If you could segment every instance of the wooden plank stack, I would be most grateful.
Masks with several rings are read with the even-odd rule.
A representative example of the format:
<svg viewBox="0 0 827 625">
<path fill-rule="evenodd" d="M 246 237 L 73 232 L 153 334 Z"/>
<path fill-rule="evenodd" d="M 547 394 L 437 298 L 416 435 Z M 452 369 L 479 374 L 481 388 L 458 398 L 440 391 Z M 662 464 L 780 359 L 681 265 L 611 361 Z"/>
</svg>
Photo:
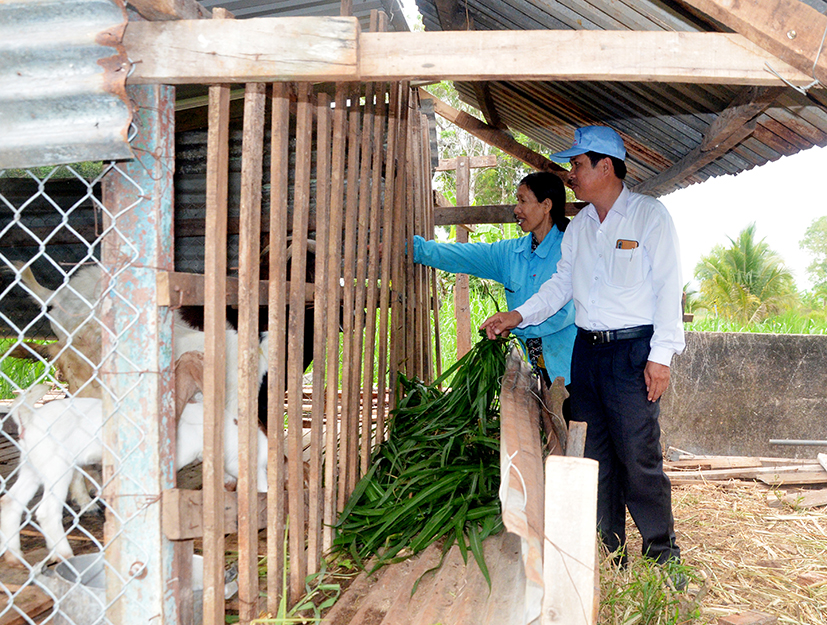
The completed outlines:
<svg viewBox="0 0 827 625">
<path fill-rule="evenodd" d="M 733 480 L 757 481 L 775 489 L 779 488 L 790 489 L 781 498 L 774 494 L 770 497 L 771 501 L 777 500 L 799 508 L 807 508 L 827 505 L 827 455 L 820 453 L 818 459 L 799 459 L 767 457 L 694 455 L 674 448 L 668 448 L 664 468 L 673 486 L 704 483 L 716 483 L 725 484 Z"/>
</svg>

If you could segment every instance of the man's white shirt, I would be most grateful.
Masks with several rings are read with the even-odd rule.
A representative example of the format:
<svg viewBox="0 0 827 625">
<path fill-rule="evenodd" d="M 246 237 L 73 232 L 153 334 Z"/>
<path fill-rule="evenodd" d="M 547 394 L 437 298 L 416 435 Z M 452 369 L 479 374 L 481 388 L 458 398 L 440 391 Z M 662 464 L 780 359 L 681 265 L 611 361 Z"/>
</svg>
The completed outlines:
<svg viewBox="0 0 827 625">
<path fill-rule="evenodd" d="M 595 206 L 589 204 L 575 216 L 565 231 L 561 246 L 562 256 L 554 276 L 542 285 L 538 293 L 516 309 L 523 318 L 520 328 L 540 323 L 570 300 L 575 300 L 575 325 L 586 330 L 613 330 L 651 324 L 655 326 L 648 360 L 669 366 L 673 354 L 682 352 L 684 347 L 681 270 L 678 237 L 671 217 L 662 203 L 652 197 L 630 192 L 626 185 L 601 224 Z"/>
</svg>

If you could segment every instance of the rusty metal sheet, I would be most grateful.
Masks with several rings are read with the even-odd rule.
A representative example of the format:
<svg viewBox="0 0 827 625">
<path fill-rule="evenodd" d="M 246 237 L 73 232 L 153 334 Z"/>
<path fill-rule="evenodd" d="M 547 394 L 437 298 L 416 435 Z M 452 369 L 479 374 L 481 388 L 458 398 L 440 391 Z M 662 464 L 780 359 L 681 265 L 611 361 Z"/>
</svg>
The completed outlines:
<svg viewBox="0 0 827 625">
<path fill-rule="evenodd" d="M 129 64 L 121 41 L 127 18 L 122 0 L 69 0 L 58 2 L 45 2 L 41 0 L 1 0 L 0 5 L 0 169 L 132 158 L 127 136 L 133 112 L 124 88 Z"/>
</svg>

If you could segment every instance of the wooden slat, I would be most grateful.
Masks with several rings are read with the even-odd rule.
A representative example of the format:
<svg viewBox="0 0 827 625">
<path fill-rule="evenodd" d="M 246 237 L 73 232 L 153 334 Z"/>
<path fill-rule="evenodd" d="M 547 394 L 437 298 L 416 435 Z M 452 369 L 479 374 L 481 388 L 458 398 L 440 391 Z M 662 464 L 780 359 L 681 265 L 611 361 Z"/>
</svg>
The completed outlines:
<svg viewBox="0 0 827 625">
<path fill-rule="evenodd" d="M 381 206 L 383 146 L 387 120 L 386 85 L 382 84 L 375 86 L 376 103 L 372 143 L 373 147 L 372 154 L 370 192 L 369 241 L 368 240 L 369 262 L 367 276 L 367 293 L 365 327 L 365 336 L 362 398 L 362 462 L 361 466 L 362 474 L 366 473 L 375 438 L 374 434 L 373 409 L 367 399 L 372 395 L 374 387 L 374 353 L 376 346 L 376 320 L 379 301 L 379 238 L 383 217 Z"/>
<path fill-rule="evenodd" d="M 179 272 L 169 272 L 157 271 L 156 287 L 158 291 L 159 305 L 174 307 L 192 305 L 203 305 L 205 301 L 204 275 Z M 232 278 L 225 278 L 226 305 L 234 306 L 238 305 L 238 279 Z M 313 301 L 314 297 L 315 287 L 312 283 L 306 283 L 301 281 L 304 301 L 308 303 Z M 265 301 L 269 290 L 269 281 L 258 281 L 260 301 Z M 287 281 L 284 287 L 289 294 L 291 288 L 291 283 Z M 226 250 L 226 246 L 222 249 Z"/>
<path fill-rule="evenodd" d="M 325 361 L 327 349 L 338 349 L 338 342 L 328 344 L 325 330 L 328 316 L 338 317 L 336 309 L 328 310 L 327 288 L 328 278 L 328 240 L 330 236 L 330 218 L 331 131 L 330 118 L 330 97 L 324 93 L 318 93 L 316 109 L 317 146 L 316 177 L 316 203 L 319 227 L 316 232 L 315 280 L 317 286 L 314 310 L 314 339 L 309 481 L 308 489 L 309 508 L 307 540 L 308 548 L 308 575 L 318 571 L 324 549 L 322 538 L 323 483 L 322 462 L 325 403 Z M 336 428 L 332 421 L 327 427 Z"/>
<path fill-rule="evenodd" d="M 290 138 L 290 84 L 278 83 L 273 85 L 271 104 L 271 193 L 269 247 L 269 269 L 270 287 L 268 297 L 268 425 L 269 450 L 284 450 L 284 430 L 282 426 L 284 413 L 286 346 L 286 306 L 288 295 L 286 287 L 286 235 L 288 215 L 289 146 Z M 285 492 L 283 486 L 287 480 L 283 453 L 270 453 L 268 459 L 268 504 L 271 516 L 267 537 L 268 561 L 278 565 L 268 568 L 267 587 L 268 592 L 267 607 L 270 613 L 277 613 L 284 589 L 280 567 L 285 561 L 284 534 L 287 530 Z"/>
<path fill-rule="evenodd" d="M 375 119 L 375 105 L 374 100 L 375 86 L 372 82 L 364 85 L 364 94 L 363 120 L 361 134 L 358 216 L 356 267 L 355 273 L 356 279 L 354 298 L 354 311 L 360 311 L 354 316 L 353 349 L 353 367 L 351 371 L 352 413 L 354 417 L 352 434 L 358 442 L 357 480 L 367 470 L 370 453 L 370 411 L 368 411 L 368 428 L 363 420 L 364 413 L 358 399 L 361 395 L 362 379 L 364 360 L 364 337 L 367 291 L 366 285 L 371 201 L 371 171 L 374 147 L 372 143 Z"/>
<path fill-rule="evenodd" d="M 768 61 L 775 71 L 783 61 L 807 75 L 820 81 L 822 85 L 827 84 L 827 52 L 823 38 L 827 25 L 827 16 L 806 3 L 795 0 L 753 0 L 743 3 L 724 0 L 686 0 L 687 3 L 732 29 L 778 59 Z"/>
<path fill-rule="evenodd" d="M 287 438 L 288 474 L 288 505 L 291 512 L 289 538 L 289 595 L 291 604 L 304 594 L 304 584 L 307 568 L 304 531 L 305 517 L 303 474 L 302 416 L 303 332 L 305 320 L 305 308 L 301 298 L 295 293 L 291 294 L 288 327 L 288 434 Z M 310 195 L 312 139 L 312 119 L 311 84 L 301 82 L 298 86 L 298 101 L 296 131 L 296 162 L 293 217 L 293 243 L 291 263 L 291 281 L 296 282 L 306 276 L 307 260 L 307 215 L 309 211 Z"/>
<path fill-rule="evenodd" d="M 392 288 L 393 288 L 390 374 L 391 378 L 389 389 L 396 389 L 396 372 L 410 373 L 405 350 L 407 317 L 406 300 L 407 291 L 406 282 L 406 267 L 410 254 L 406 257 L 396 252 L 393 256 Z M 401 82 L 400 87 L 400 96 L 398 107 L 397 135 L 398 139 L 397 152 L 397 162 L 403 165 L 397 171 L 394 200 L 393 217 L 393 237 L 392 250 L 403 250 L 406 240 L 406 200 L 407 170 L 408 106 L 410 95 L 410 88 L 408 82 Z M 391 403 L 396 405 L 395 396 Z"/>
<path fill-rule="evenodd" d="M 682 479 L 695 478 L 709 481 L 735 479 L 758 479 L 762 477 L 772 480 L 774 475 L 789 475 L 793 473 L 803 475 L 818 471 L 827 481 L 827 473 L 817 464 L 802 464 L 785 466 L 714 469 L 702 471 L 666 471 L 668 478 Z"/>
<path fill-rule="evenodd" d="M 799 509 L 824 506 L 827 506 L 827 489 L 789 493 L 783 497 L 784 502 Z"/>
<path fill-rule="evenodd" d="M 242 623 L 258 616 L 259 589 L 258 584 L 258 529 L 256 519 L 257 416 L 259 353 L 258 319 L 260 298 L 259 273 L 262 168 L 263 164 L 263 141 L 266 85 L 258 83 L 247 84 L 245 95 L 245 108 L 242 147 L 242 163 L 240 201 L 239 270 L 239 317 L 238 321 L 239 411 L 238 418 L 239 440 L 239 471 L 238 482 L 239 504 L 239 613 Z"/>
<path fill-rule="evenodd" d="M 195 287 L 202 291 L 199 296 L 205 306 L 204 315 L 205 345 L 204 378 L 204 460 L 202 465 L 204 542 L 203 547 L 203 613 L 206 621 L 220 622 L 224 617 L 224 543 L 225 527 L 223 511 L 224 475 L 224 418 L 226 367 L 236 365 L 225 361 L 227 289 L 226 285 L 227 263 L 227 211 L 229 160 L 229 113 L 230 91 L 229 85 L 216 85 L 209 88 L 205 237 L 205 276 L 184 288 L 179 285 L 177 293 L 188 293 Z M 171 296 L 177 284 L 174 278 L 179 274 L 159 274 L 159 300 L 164 299 L 163 295 Z M 224 9 L 216 9 L 214 19 L 226 19 Z"/>
<path fill-rule="evenodd" d="M 390 80 L 551 80 L 659 82 L 773 86 L 779 80 L 764 69 L 767 61 L 792 84 L 805 85 L 812 81 L 809 70 L 799 71 L 738 34 L 712 33 L 570 30 L 359 33 L 356 17 L 283 17 L 240 20 L 218 28 L 212 20 L 148 22 L 129 21 L 123 43 L 134 65 L 129 84 L 173 84 L 297 80 L 324 81 L 349 80 L 366 82 Z M 818 47 L 810 47 L 810 66 Z M 571 50 L 587 51 L 581 54 L 571 54 Z M 821 21 L 817 17 L 808 27 Z"/>
<path fill-rule="evenodd" d="M 37 586 L 31 585 L 23 587 L 13 584 L 3 584 L 4 591 L 17 593 L 12 600 L 8 600 L 5 592 L 0 600 L 0 625 L 26 625 L 33 622 L 40 622 L 34 620 L 53 606 L 53 599 Z"/>
<path fill-rule="evenodd" d="M 395 255 L 392 237 L 392 223 L 396 169 L 395 171 L 397 138 L 399 89 L 398 83 L 388 84 L 389 93 L 387 111 L 388 123 L 385 143 L 387 147 L 384 163 L 384 200 L 382 208 L 382 250 L 389 250 L 381 255 L 381 288 L 379 304 L 379 350 L 377 395 L 384 398 L 388 376 L 387 372 L 389 342 L 388 335 L 391 291 L 389 287 L 391 274 L 392 259 Z M 384 439 L 386 405 L 384 401 L 379 401 L 377 409 L 374 445 L 379 445 Z"/>
<path fill-rule="evenodd" d="M 242 83 L 259 81 L 306 80 L 332 81 L 357 79 L 357 55 L 358 19 L 345 17 L 283 17 L 279 18 L 256 18 L 234 21 L 198 20 L 150 22 L 130 21 L 125 29 L 124 44 L 133 62 L 132 84 L 180 84 L 226 82 Z"/>
<path fill-rule="evenodd" d="M 339 320 L 338 316 L 328 315 L 326 331 L 327 342 L 331 347 L 327 353 L 327 378 L 326 401 L 328 419 L 325 444 L 325 478 L 323 546 L 327 550 L 332 542 L 332 528 L 337 512 L 341 509 L 343 497 L 338 494 L 343 491 L 343 479 L 341 462 L 342 446 L 341 421 L 335 417 L 339 414 L 341 403 L 338 392 L 339 381 Z M 330 215 L 331 227 L 327 249 L 327 289 L 338 288 L 341 275 L 342 241 L 347 124 L 346 107 L 347 85 L 339 82 L 336 86 L 335 103 L 333 118 L 333 141 L 331 162 Z M 343 315 L 347 312 L 343 306 Z"/>
<path fill-rule="evenodd" d="M 431 183 L 432 178 L 429 125 L 427 117 L 423 114 L 421 118 L 421 140 L 422 150 L 419 175 L 422 187 L 422 199 L 423 203 L 421 216 L 422 220 L 421 228 L 422 232 L 433 232 L 433 219 L 434 195 Z M 421 313 L 425 322 L 425 334 L 422 347 L 426 362 L 427 381 L 435 380 L 432 341 L 433 332 L 432 325 L 430 287 L 435 269 L 422 265 L 421 270 L 422 277 L 420 282 L 421 296 Z"/>
<path fill-rule="evenodd" d="M 411 241 L 415 233 L 415 209 L 414 188 L 415 182 L 414 167 L 414 129 L 418 123 L 417 93 L 411 90 L 408 111 L 408 115 L 405 133 L 407 140 L 404 161 L 406 166 L 404 190 L 404 200 L 406 208 L 404 215 L 404 241 Z M 404 354 L 406 365 L 406 371 L 409 376 L 419 376 L 418 363 L 419 355 L 416 351 L 416 303 L 415 270 L 411 255 L 406 255 L 404 268 L 405 282 L 405 333 Z"/>
<path fill-rule="evenodd" d="M 353 422 L 356 417 L 352 411 L 352 372 L 355 287 L 356 220 L 358 212 L 359 137 L 360 121 L 359 98 L 357 88 L 352 85 L 349 96 L 346 175 L 347 177 L 344 218 L 344 260 L 342 273 L 344 282 L 343 297 L 343 328 L 342 395 L 341 432 L 343 453 L 340 458 L 339 508 L 343 507 L 346 499 L 356 482 L 356 463 L 357 459 L 356 440 L 353 435 Z"/>
<path fill-rule="evenodd" d="M 166 538 L 173 541 L 184 541 L 203 537 L 206 541 L 214 530 L 215 521 L 211 519 L 209 525 L 205 524 L 205 494 L 204 490 L 168 489 L 162 492 L 163 528 Z M 218 515 L 225 534 L 235 534 L 238 530 L 238 493 L 222 490 Z M 267 527 L 268 510 L 266 493 L 259 493 L 257 498 L 255 519 L 258 530 Z M 224 560 L 222 556 L 222 562 L 219 598 L 222 605 L 222 621 L 223 619 Z"/>
</svg>

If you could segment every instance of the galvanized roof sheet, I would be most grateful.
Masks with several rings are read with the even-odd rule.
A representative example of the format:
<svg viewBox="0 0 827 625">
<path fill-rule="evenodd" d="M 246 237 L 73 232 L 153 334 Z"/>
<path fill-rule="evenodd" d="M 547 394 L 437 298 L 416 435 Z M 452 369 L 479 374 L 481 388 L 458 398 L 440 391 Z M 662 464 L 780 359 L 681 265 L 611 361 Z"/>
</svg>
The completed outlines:
<svg viewBox="0 0 827 625">
<path fill-rule="evenodd" d="M 131 117 L 131 107 L 124 91 L 128 64 L 124 50 L 119 45 L 127 17 L 122 4 L 114 0 L 66 0 L 62 2 L 45 2 L 41 0 L 15 0 L 0 3 L 0 152 L 0 168 L 62 164 L 91 160 L 131 158 L 127 132 Z"/>
<path fill-rule="evenodd" d="M 605 123 L 621 132 L 627 144 L 628 182 L 639 183 L 672 166 L 698 146 L 710 125 L 744 87 L 706 84 L 590 82 L 519 82 L 500 81 L 486 83 L 496 113 L 510 130 L 518 131 L 541 143 L 551 152 L 569 148 L 576 126 Z M 598 29 L 603 30 L 730 32 L 719 23 L 676 2 L 653 0 L 462 0 L 461 9 L 477 30 Z M 811 89 L 808 96 L 788 87 L 759 117 L 751 136 L 714 161 L 659 190 L 658 195 L 725 173 L 736 173 L 816 145 L 827 146 L 827 94 L 824 89 Z M 426 30 L 448 30 L 440 22 L 437 6 L 441 0 L 416 0 Z M 482 110 L 472 83 L 455 83 L 463 101 Z M 823 13 L 827 11 L 827 1 L 807 0 L 806 4 Z"/>
</svg>

